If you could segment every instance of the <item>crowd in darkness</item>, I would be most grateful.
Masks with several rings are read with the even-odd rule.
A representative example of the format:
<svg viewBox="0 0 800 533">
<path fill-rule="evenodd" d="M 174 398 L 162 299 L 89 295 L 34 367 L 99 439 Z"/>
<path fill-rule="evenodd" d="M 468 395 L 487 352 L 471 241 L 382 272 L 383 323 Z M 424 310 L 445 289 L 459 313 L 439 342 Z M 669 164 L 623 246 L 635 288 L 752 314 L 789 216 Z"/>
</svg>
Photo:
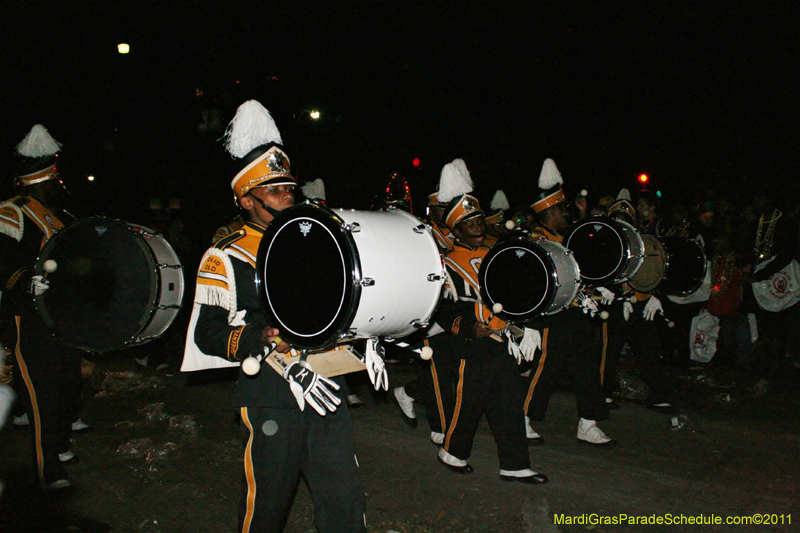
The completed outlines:
<svg viewBox="0 0 800 533">
<path fill-rule="evenodd" d="M 777 191 L 766 186 L 746 194 L 735 188 L 713 191 L 700 195 L 675 195 L 665 202 L 654 192 L 645 190 L 634 192 L 632 202 L 640 208 L 649 208 L 648 218 L 638 217 L 639 231 L 649 231 L 661 236 L 675 235 L 697 241 L 701 246 L 709 265 L 711 286 L 707 300 L 688 303 L 663 297 L 664 313 L 675 327 L 660 327 L 664 362 L 682 367 L 699 364 L 691 354 L 691 320 L 704 310 L 719 320 L 719 336 L 716 341 L 716 352 L 708 363 L 717 369 L 725 371 L 743 386 L 775 379 L 791 369 L 800 367 L 800 356 L 797 352 L 796 323 L 798 315 L 797 305 L 787 305 L 779 311 L 763 309 L 754 296 L 752 285 L 765 282 L 796 260 L 800 251 L 800 205 L 792 200 L 788 191 Z M 601 214 L 614 198 L 605 197 L 589 203 L 588 214 Z"/>
</svg>

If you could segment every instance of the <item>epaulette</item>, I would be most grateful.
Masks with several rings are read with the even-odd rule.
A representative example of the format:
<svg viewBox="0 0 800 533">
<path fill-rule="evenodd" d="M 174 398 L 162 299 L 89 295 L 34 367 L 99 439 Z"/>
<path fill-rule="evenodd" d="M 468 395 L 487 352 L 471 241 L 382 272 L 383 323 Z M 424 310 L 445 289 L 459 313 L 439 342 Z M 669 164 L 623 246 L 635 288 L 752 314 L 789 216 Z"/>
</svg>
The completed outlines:
<svg viewBox="0 0 800 533">
<path fill-rule="evenodd" d="M 31 201 L 30 197 L 26 196 L 18 196 L 18 197 L 11 199 L 12 202 L 19 207 L 26 205 Z"/>
<path fill-rule="evenodd" d="M 214 248 L 219 249 L 224 249 L 228 247 L 246 235 L 246 231 L 244 229 L 240 229 L 221 239 L 216 243 L 215 242 Z"/>
<path fill-rule="evenodd" d="M 25 197 L 18 197 L 5 202 L 0 203 L 0 234 L 4 234 L 14 239 L 18 242 L 21 241 L 24 230 L 24 216 L 19 205 L 24 205 L 30 200 Z M 20 204 L 16 203 L 20 199 L 26 199 Z"/>
</svg>

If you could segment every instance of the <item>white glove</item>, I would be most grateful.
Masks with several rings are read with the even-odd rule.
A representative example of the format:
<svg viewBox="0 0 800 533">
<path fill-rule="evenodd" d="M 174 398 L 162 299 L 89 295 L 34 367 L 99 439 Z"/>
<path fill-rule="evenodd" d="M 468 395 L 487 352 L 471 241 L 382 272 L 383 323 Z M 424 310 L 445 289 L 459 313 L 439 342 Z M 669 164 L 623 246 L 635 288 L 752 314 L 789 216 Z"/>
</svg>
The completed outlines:
<svg viewBox="0 0 800 533">
<path fill-rule="evenodd" d="M 582 295 L 581 298 L 580 305 L 584 314 L 589 313 L 593 317 L 597 313 L 598 309 L 596 302 L 588 295 Z"/>
<path fill-rule="evenodd" d="M 310 366 L 304 362 L 296 361 L 285 368 L 282 375 L 289 383 L 291 391 L 294 395 L 300 409 L 303 412 L 306 402 L 322 416 L 326 415 L 327 411 L 334 412 L 342 401 L 331 391 L 340 389 L 339 385 L 325 377 L 313 372 Z"/>
<path fill-rule="evenodd" d="M 612 303 L 615 299 L 615 294 L 610 290 L 603 287 L 596 287 L 596 290 L 600 293 L 601 297 L 601 305 L 608 305 Z"/>
<path fill-rule="evenodd" d="M 523 338 L 519 345 L 522 352 L 523 356 L 526 361 L 533 361 L 535 353 L 537 349 L 541 350 L 541 336 L 538 330 L 525 327 Z"/>
<path fill-rule="evenodd" d="M 29 292 L 35 296 L 39 296 L 45 292 L 49 287 L 49 282 L 44 276 L 40 275 L 36 275 L 31 278 L 29 289 Z"/>
<path fill-rule="evenodd" d="M 656 312 L 663 314 L 663 308 L 661 303 L 659 299 L 654 296 L 651 296 L 646 304 L 643 312 L 643 316 L 646 320 L 651 321 L 654 319 Z"/>
<path fill-rule="evenodd" d="M 508 353 L 514 356 L 517 362 L 517 364 L 521 364 L 523 358 L 523 354 L 521 349 L 519 345 L 514 341 L 509 332 L 508 336 L 509 340 L 508 341 Z"/>
<path fill-rule="evenodd" d="M 633 306 L 630 300 L 625 300 L 623 303 L 623 316 L 625 321 L 628 321 L 630 316 L 633 311 Z"/>
<path fill-rule="evenodd" d="M 388 391 L 388 375 L 385 368 L 384 357 L 384 349 L 377 339 L 369 339 L 366 346 L 365 363 L 370 381 L 376 390 L 384 389 Z"/>
</svg>

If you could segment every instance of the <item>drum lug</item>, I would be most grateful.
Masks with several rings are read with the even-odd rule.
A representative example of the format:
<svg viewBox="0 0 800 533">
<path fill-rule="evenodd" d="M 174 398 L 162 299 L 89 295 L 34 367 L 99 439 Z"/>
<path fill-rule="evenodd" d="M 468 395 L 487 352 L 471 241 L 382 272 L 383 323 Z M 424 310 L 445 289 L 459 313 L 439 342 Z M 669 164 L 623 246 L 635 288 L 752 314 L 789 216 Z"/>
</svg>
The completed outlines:
<svg viewBox="0 0 800 533">
<path fill-rule="evenodd" d="M 442 276 L 438 274 L 432 273 L 427 275 L 427 280 L 431 282 L 437 281 L 440 281 L 442 278 Z"/>
<path fill-rule="evenodd" d="M 365 278 L 361 280 L 360 284 L 362 287 L 373 286 L 375 285 L 375 280 L 371 278 Z"/>
<path fill-rule="evenodd" d="M 425 224 L 421 224 L 413 228 L 414 233 L 422 234 L 426 232 L 426 231 L 430 231 L 430 227 Z"/>
<path fill-rule="evenodd" d="M 424 329 L 428 327 L 429 326 L 429 322 L 420 320 L 421 319 L 415 319 L 410 322 L 412 326 L 418 329 Z"/>
<path fill-rule="evenodd" d="M 351 233 L 357 233 L 361 231 L 360 223 L 354 222 L 353 223 L 345 225 L 344 229 L 347 231 Z"/>
</svg>

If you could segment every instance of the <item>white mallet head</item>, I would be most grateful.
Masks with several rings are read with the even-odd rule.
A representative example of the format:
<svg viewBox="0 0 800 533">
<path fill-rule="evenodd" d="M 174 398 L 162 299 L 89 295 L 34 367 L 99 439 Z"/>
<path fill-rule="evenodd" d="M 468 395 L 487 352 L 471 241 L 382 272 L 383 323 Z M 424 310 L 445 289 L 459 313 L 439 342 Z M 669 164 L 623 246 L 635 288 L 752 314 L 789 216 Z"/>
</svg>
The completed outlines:
<svg viewBox="0 0 800 533">
<path fill-rule="evenodd" d="M 505 222 L 505 226 L 507 230 L 512 230 L 516 227 L 516 223 L 513 220 L 509 220 Z"/>
<path fill-rule="evenodd" d="M 433 354 L 433 350 L 430 346 L 426 346 L 422 348 L 420 352 L 420 356 L 422 360 L 430 360 Z"/>
<path fill-rule="evenodd" d="M 260 363 L 256 357 L 249 356 L 241 363 L 242 371 L 247 375 L 251 376 L 257 374 L 260 370 Z"/>
<path fill-rule="evenodd" d="M 638 302 L 638 298 L 634 295 L 635 296 L 631 296 L 630 301 L 631 304 L 634 304 Z"/>
<path fill-rule="evenodd" d="M 587 197 L 588 195 L 588 191 L 586 189 L 582 189 L 580 192 L 580 195 L 584 197 Z"/>
<path fill-rule="evenodd" d="M 44 262 L 43 267 L 44 271 L 47 273 L 51 273 L 57 270 L 58 266 L 58 264 L 55 260 L 51 259 L 49 259 Z"/>
<path fill-rule="evenodd" d="M 501 313 L 503 310 L 503 305 L 498 302 L 492 305 L 492 313 L 496 315 L 497 314 Z"/>
<path fill-rule="evenodd" d="M 601 311 L 599 315 L 602 320 L 606 320 L 609 318 L 609 314 L 608 311 L 604 311 L 606 310 L 602 311 Z"/>
<path fill-rule="evenodd" d="M 675 325 L 676 324 L 672 321 L 668 321 L 667 325 L 669 328 L 673 328 Z"/>
</svg>

